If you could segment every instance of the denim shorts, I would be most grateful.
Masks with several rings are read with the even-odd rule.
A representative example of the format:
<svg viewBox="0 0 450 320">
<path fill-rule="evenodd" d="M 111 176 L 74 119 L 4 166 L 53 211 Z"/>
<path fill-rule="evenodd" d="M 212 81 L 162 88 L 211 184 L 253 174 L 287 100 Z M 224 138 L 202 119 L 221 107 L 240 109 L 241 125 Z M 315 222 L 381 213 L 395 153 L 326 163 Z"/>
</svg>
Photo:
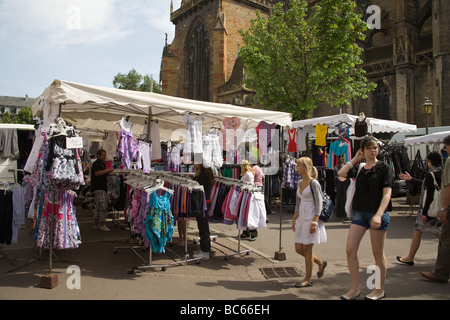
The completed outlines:
<svg viewBox="0 0 450 320">
<path fill-rule="evenodd" d="M 354 210 L 354 214 L 353 218 L 352 223 L 353 224 L 359 225 L 368 229 L 370 228 L 370 224 L 373 217 L 374 217 L 375 213 L 362 211 L 358 211 Z M 376 230 L 387 230 L 390 222 L 390 219 L 388 211 L 385 211 L 382 216 L 381 226 Z"/>
</svg>

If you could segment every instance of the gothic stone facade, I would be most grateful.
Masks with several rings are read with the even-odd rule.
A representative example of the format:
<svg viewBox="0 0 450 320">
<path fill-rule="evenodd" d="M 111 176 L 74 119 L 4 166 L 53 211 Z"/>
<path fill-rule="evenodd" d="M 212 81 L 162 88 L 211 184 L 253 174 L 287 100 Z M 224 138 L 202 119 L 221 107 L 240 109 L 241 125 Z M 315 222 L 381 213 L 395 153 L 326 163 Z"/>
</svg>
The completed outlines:
<svg viewBox="0 0 450 320">
<path fill-rule="evenodd" d="M 377 83 L 377 89 L 369 94 L 368 98 L 355 101 L 349 106 L 344 106 L 341 111 L 353 114 L 363 112 L 368 116 L 417 124 L 419 128 L 425 126 L 425 119 L 419 107 L 426 96 L 434 103 L 433 112 L 430 118 L 430 126 L 450 125 L 450 0 L 355 0 L 361 13 L 367 18 L 374 13 L 366 11 L 371 4 L 380 7 L 381 29 L 368 30 L 366 42 L 360 44 L 364 49 L 363 60 L 369 81 Z M 164 94 L 194 99 L 242 105 L 247 105 L 251 103 L 252 92 L 243 85 L 244 69 L 238 55 L 239 46 L 243 44 L 238 30 L 248 28 L 257 9 L 267 16 L 273 1 L 265 0 L 183 0 L 180 9 L 171 12 L 171 20 L 175 26 L 175 37 L 172 43 L 165 46 L 161 66 L 162 89 Z M 326 105 L 321 105 L 316 110 L 314 116 L 323 116 L 339 112 Z"/>
</svg>

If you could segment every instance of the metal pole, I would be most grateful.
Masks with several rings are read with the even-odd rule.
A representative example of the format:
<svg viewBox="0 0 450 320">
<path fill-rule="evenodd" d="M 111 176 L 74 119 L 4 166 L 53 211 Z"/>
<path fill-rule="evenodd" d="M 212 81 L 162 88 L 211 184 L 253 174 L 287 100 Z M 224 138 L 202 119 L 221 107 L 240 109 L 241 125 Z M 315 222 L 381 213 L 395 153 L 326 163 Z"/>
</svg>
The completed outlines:
<svg viewBox="0 0 450 320">
<path fill-rule="evenodd" d="M 50 226 L 50 240 L 49 247 L 50 245 L 49 254 L 49 274 L 53 273 L 52 272 L 52 265 L 53 247 L 53 229 L 54 225 L 55 207 L 55 191 L 52 191 L 53 194 L 52 199 L 53 197 L 52 204 L 52 212 Z"/>
</svg>

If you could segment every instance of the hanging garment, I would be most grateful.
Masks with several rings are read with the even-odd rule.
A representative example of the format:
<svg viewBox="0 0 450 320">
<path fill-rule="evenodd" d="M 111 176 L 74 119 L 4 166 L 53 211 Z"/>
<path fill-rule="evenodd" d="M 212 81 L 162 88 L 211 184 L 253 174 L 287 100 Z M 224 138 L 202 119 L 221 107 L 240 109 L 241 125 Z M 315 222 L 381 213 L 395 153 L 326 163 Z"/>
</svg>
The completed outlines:
<svg viewBox="0 0 450 320">
<path fill-rule="evenodd" d="M 33 145 L 29 155 L 26 163 L 24 167 L 24 171 L 29 172 L 31 173 L 36 165 L 38 161 L 40 152 L 42 148 L 42 144 L 44 140 L 44 135 L 41 134 L 42 120 L 39 120 L 38 127 L 35 131 Z"/>
<path fill-rule="evenodd" d="M 103 141 L 103 148 L 106 152 L 107 154 L 106 160 L 113 161 L 116 154 L 117 148 L 117 136 L 116 132 L 112 131 L 107 132 L 107 136 Z"/>
<path fill-rule="evenodd" d="M 300 180 L 301 176 L 298 174 L 296 166 L 296 160 L 290 157 L 285 160 L 283 168 L 282 183 L 282 188 L 287 188 L 292 190 L 296 189 L 298 181 Z"/>
<path fill-rule="evenodd" d="M 67 249 L 78 248 L 81 241 L 80 231 L 76 217 L 76 211 L 73 202 L 76 195 L 74 192 L 69 191 L 65 191 L 56 197 L 55 203 L 52 203 L 46 192 L 42 193 L 44 204 L 43 202 L 42 211 L 39 216 L 38 227 L 36 231 L 37 247 L 50 248 L 50 234 L 52 231 L 53 241 L 52 246 L 56 249 Z M 53 218 L 53 231 L 51 227 L 51 221 Z"/>
<path fill-rule="evenodd" d="M 80 186 L 84 185 L 84 180 L 83 171 L 80 158 L 77 149 L 66 149 L 66 142 L 67 136 L 63 135 L 59 135 L 50 138 L 48 141 L 48 153 L 46 161 L 45 173 L 44 171 L 41 176 L 44 180 L 46 186 L 45 190 L 67 189 L 65 190 L 72 189 L 77 190 Z M 45 181 L 48 177 L 49 181 Z"/>
<path fill-rule="evenodd" d="M 296 130 L 295 128 L 293 129 L 288 130 L 289 141 L 288 144 L 288 152 L 297 152 L 296 134 Z"/>
<path fill-rule="evenodd" d="M 350 142 L 346 140 L 337 140 L 330 144 L 329 158 L 328 161 L 328 168 L 335 168 L 336 164 L 336 161 L 335 156 L 339 157 L 344 156 L 345 158 L 344 163 L 346 163 L 352 159 Z"/>
<path fill-rule="evenodd" d="M 215 167 L 216 168 L 221 168 L 223 164 L 223 158 L 222 154 L 223 154 L 222 146 L 220 143 L 220 139 L 219 132 L 215 130 L 208 130 L 203 137 L 203 154 L 202 163 L 205 168 Z"/>
<path fill-rule="evenodd" d="M 318 146 L 326 146 L 326 136 L 328 132 L 328 126 L 320 124 L 317 124 L 315 130 L 316 136 L 316 140 L 315 145 Z"/>
<path fill-rule="evenodd" d="M 170 192 L 165 192 L 163 196 L 158 196 L 156 190 L 150 194 L 148 215 L 145 220 L 146 232 L 147 238 L 148 238 L 153 252 L 158 253 L 165 253 L 165 248 L 167 241 L 171 241 L 174 230 L 174 221 L 170 206 Z"/>
<path fill-rule="evenodd" d="M 187 113 L 183 118 L 186 124 L 187 128 L 187 134 L 185 146 L 184 151 L 185 154 L 192 153 L 194 154 L 203 152 L 202 139 L 202 125 L 205 119 L 201 116 L 195 119 L 191 118 Z"/>
<path fill-rule="evenodd" d="M 261 192 L 250 193 L 252 194 L 249 200 L 249 209 L 247 217 L 247 227 L 251 230 L 262 227 L 266 227 L 266 209 L 264 201 L 264 196 Z"/>
<path fill-rule="evenodd" d="M 18 235 L 20 227 L 25 223 L 25 201 L 24 188 L 18 184 L 14 184 L 11 188 L 12 194 L 13 209 L 12 228 L 12 236 L 11 243 L 17 243 L 18 239 Z"/>
<path fill-rule="evenodd" d="M 307 150 L 306 141 L 306 133 L 303 129 L 299 128 L 297 128 L 296 133 L 297 137 L 296 135 L 297 152 L 300 153 L 301 153 Z"/>
<path fill-rule="evenodd" d="M 17 129 L 11 129 L 0 129 L 0 157 L 3 159 L 11 158 L 13 159 L 17 159 L 19 158 L 19 154 L 18 139 Z"/>
<path fill-rule="evenodd" d="M 138 156 L 138 163 L 141 163 L 142 165 L 143 172 L 148 173 L 149 173 L 151 168 L 152 152 L 152 147 L 153 143 L 151 144 L 148 143 L 141 140 L 139 140 L 138 143 L 138 147 L 139 151 Z"/>
<path fill-rule="evenodd" d="M 366 136 L 368 133 L 368 125 L 365 117 L 361 122 L 358 117 L 355 123 L 354 128 L 355 135 L 354 144 L 354 151 L 356 152 L 360 149 L 361 141 L 362 143 L 362 138 Z"/>
<path fill-rule="evenodd" d="M 150 132 L 151 150 L 151 160 L 161 160 L 162 158 L 162 152 L 160 136 L 159 123 L 155 121 L 152 121 L 151 124 Z"/>
<path fill-rule="evenodd" d="M 5 244 L 10 245 L 12 240 L 13 210 L 12 192 L 8 190 L 0 190 L 0 244 Z"/>
<path fill-rule="evenodd" d="M 138 153 L 138 146 L 133 138 L 132 129 L 133 124 L 123 119 L 119 123 L 120 130 L 119 133 L 119 141 L 116 154 L 117 158 L 121 161 L 125 168 L 126 169 L 131 169 L 131 164 L 133 160 L 137 157 Z"/>
</svg>

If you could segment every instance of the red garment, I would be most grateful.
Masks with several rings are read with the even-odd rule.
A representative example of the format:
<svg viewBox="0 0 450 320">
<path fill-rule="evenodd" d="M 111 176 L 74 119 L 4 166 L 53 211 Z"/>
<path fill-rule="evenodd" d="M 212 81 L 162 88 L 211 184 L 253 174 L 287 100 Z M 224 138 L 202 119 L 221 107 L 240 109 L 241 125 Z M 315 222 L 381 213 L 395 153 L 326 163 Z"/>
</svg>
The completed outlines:
<svg viewBox="0 0 450 320">
<path fill-rule="evenodd" d="M 288 148 L 288 152 L 295 152 L 297 151 L 296 136 L 296 130 L 295 128 L 293 129 L 288 130 L 289 139 Z"/>
</svg>

